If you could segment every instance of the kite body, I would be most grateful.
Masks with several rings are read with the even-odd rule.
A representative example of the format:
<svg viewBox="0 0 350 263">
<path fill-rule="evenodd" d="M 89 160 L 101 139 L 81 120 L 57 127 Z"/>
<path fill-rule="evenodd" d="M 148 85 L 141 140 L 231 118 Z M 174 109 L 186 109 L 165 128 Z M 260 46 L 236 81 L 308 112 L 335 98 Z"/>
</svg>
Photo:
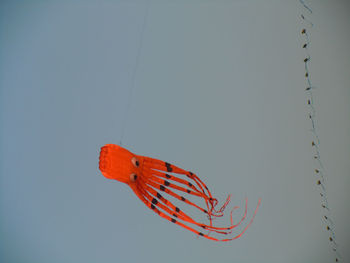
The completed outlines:
<svg viewBox="0 0 350 263">
<path fill-rule="evenodd" d="M 226 227 L 218 227 L 213 225 L 213 219 L 224 216 L 224 211 L 230 200 L 230 194 L 221 209 L 216 209 L 218 202 L 212 195 L 208 188 L 194 173 L 182 169 L 169 163 L 156 159 L 144 156 L 137 155 L 120 146 L 112 144 L 107 144 L 101 148 L 99 163 L 99 169 L 106 178 L 119 181 L 128 185 L 144 204 L 160 216 L 184 228 L 208 239 L 216 241 L 228 241 L 236 239 L 242 235 L 252 223 L 260 203 L 260 200 L 252 218 L 249 222 L 238 235 L 224 239 L 214 237 L 209 235 L 210 232 L 214 232 L 220 235 L 228 235 L 245 220 L 247 213 L 247 200 L 245 207 L 245 213 L 237 224 L 233 224 L 232 213 L 238 207 L 234 207 L 231 213 L 231 224 Z M 176 201 L 176 199 L 188 206 L 192 207 L 206 214 L 209 220 L 209 224 L 202 223 L 195 220 L 183 211 L 172 202 L 167 199 L 169 197 Z M 205 208 L 189 200 L 190 196 L 199 198 L 205 202 Z M 200 232 L 204 230 L 210 231 L 207 234 Z M 202 229 L 198 231 L 196 228 Z"/>
</svg>

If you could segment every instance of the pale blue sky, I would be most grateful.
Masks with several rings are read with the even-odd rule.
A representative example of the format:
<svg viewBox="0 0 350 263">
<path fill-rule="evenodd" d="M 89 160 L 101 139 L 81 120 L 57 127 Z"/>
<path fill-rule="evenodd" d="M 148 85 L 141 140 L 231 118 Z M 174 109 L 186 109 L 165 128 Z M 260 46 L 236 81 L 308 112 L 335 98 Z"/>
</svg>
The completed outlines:
<svg viewBox="0 0 350 263">
<path fill-rule="evenodd" d="M 310 16 L 297 1 L 198 1 L 3 1 L 0 5 L 0 262 L 193 262 L 294 262 L 332 262 L 334 255 L 330 252 L 328 236 L 321 221 L 322 209 L 313 171 L 316 166 L 312 156 L 310 125 L 307 114 L 301 29 L 306 25 L 299 17 L 303 13 L 312 20 L 310 52 L 310 74 L 316 88 L 314 94 L 321 155 L 327 174 L 326 185 L 339 245 L 345 262 L 350 258 L 348 247 L 350 239 L 348 220 L 350 214 L 349 199 L 350 175 L 350 70 L 349 3 L 345 1 L 307 1 L 314 12 Z M 98 170 L 99 147 L 107 143 L 119 143 L 128 102 L 128 94 L 133 86 L 132 99 L 122 144 L 133 152 L 165 160 L 197 173 L 221 201 L 229 193 L 233 194 L 232 204 L 244 206 L 244 198 L 248 196 L 250 216 L 255 208 L 258 198 L 262 198 L 262 204 L 253 224 L 243 237 L 230 243 L 217 243 L 202 239 L 154 214 L 125 185 L 105 179 Z"/>
</svg>

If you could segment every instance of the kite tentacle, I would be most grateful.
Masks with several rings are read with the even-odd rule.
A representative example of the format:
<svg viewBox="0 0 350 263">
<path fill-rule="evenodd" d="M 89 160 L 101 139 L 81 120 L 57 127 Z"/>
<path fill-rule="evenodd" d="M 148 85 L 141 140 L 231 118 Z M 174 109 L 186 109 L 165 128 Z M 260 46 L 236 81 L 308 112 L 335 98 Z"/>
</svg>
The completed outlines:
<svg viewBox="0 0 350 263">
<path fill-rule="evenodd" d="M 224 242 L 233 240 L 238 238 L 244 234 L 251 224 L 252 223 L 255 216 L 261 200 L 259 199 L 258 205 L 255 211 L 253 216 L 250 221 L 244 229 L 237 235 L 231 238 L 223 239 L 219 239 L 205 234 L 193 228 L 188 226 L 174 218 L 164 213 L 160 210 L 158 209 L 161 209 L 160 204 L 157 199 L 153 198 L 152 200 L 147 199 L 143 193 L 142 192 L 142 187 L 140 183 L 135 186 L 131 187 L 135 193 L 144 204 L 160 216 L 166 219 L 171 222 L 176 224 L 207 239 L 209 239 L 215 241 L 222 241 Z M 225 233 L 226 236 L 229 233 Z"/>
<path fill-rule="evenodd" d="M 159 177 L 167 179 L 171 181 L 177 182 L 181 184 L 185 185 L 191 188 L 191 190 L 201 194 L 201 196 L 205 197 L 205 194 L 200 191 L 197 187 L 190 182 L 186 180 L 176 177 L 176 176 L 161 172 L 160 171 L 148 168 L 146 168 L 144 172 L 144 173 L 153 175 Z"/>
<path fill-rule="evenodd" d="M 147 184 L 147 180 L 141 177 L 140 180 L 140 191 L 145 195 L 149 196 L 149 192 L 153 197 L 148 199 L 156 198 L 163 202 L 168 207 L 164 208 L 160 203 L 161 208 L 169 213 L 169 214 L 179 218 L 186 222 L 191 223 L 210 231 L 214 231 L 218 233 L 225 234 L 231 233 L 233 231 L 227 232 L 222 232 L 218 230 L 231 230 L 240 225 L 245 219 L 247 215 L 247 206 L 248 202 L 246 198 L 245 210 L 244 214 L 240 221 L 236 224 L 233 224 L 233 218 L 232 218 L 234 210 L 238 208 L 237 206 L 231 210 L 230 215 L 231 225 L 227 227 L 216 227 L 212 225 L 212 219 L 210 219 L 210 225 L 198 222 L 193 219 L 174 205 L 168 200 L 164 198 L 161 194 Z"/>
<path fill-rule="evenodd" d="M 141 184 L 139 190 L 144 196 L 154 204 L 157 204 L 159 208 L 168 213 L 169 215 L 186 222 L 189 223 L 193 224 L 207 230 L 214 231 L 217 233 L 222 234 L 228 234 L 231 232 L 225 231 L 219 231 L 222 230 L 228 230 L 232 229 L 227 227 L 223 228 L 214 227 L 201 223 L 198 222 L 193 219 L 160 194 L 152 188 L 146 186 Z"/>
<path fill-rule="evenodd" d="M 207 186 L 193 173 L 180 168 L 172 164 L 156 159 L 148 157 L 144 157 L 144 167 L 153 170 L 157 170 L 186 175 L 188 178 L 192 179 L 201 190 L 204 195 L 203 198 L 205 198 L 208 210 L 208 215 L 209 217 L 213 215 L 216 216 L 223 216 L 223 212 L 228 203 L 230 199 L 229 195 L 224 205 L 218 210 L 215 209 L 218 203 L 217 199 L 213 197 Z"/>
</svg>

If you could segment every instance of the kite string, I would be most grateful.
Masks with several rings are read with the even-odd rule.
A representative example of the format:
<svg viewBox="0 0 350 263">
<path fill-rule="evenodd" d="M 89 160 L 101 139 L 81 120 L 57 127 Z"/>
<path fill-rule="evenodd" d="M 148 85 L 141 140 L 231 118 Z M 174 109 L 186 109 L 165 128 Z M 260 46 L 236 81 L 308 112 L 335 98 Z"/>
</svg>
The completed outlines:
<svg viewBox="0 0 350 263">
<path fill-rule="evenodd" d="M 305 3 L 304 0 L 299 0 L 299 1 L 303 6 L 303 7 L 309 11 L 310 13 L 311 15 L 312 13 L 311 7 L 310 9 Z"/>
<path fill-rule="evenodd" d="M 119 143 L 121 147 L 124 135 L 128 117 L 132 101 L 133 89 L 134 91 L 136 75 L 138 69 L 141 52 L 141 51 L 143 44 L 144 33 L 146 25 L 146 23 L 149 11 L 150 2 L 149 0 L 146 4 L 146 9 L 145 13 L 141 30 L 140 39 L 140 43 L 137 51 L 136 58 L 135 66 L 133 71 L 131 77 L 129 92 L 127 102 L 127 106 L 125 114 L 123 120 L 122 118 L 121 130 L 121 134 Z"/>
<path fill-rule="evenodd" d="M 329 233 L 330 237 L 329 236 L 330 245 L 336 256 L 335 261 L 338 263 L 341 257 L 338 250 L 338 245 L 335 238 L 334 224 L 331 218 L 331 212 L 328 205 L 328 201 L 326 192 L 325 181 L 326 174 L 325 169 L 322 162 L 320 153 L 319 148 L 320 142 L 318 134 L 316 127 L 316 111 L 314 106 L 314 102 L 313 91 L 315 87 L 312 84 L 309 69 L 309 65 L 311 58 L 309 51 L 310 43 L 310 36 L 307 30 L 304 27 L 301 32 L 304 37 L 304 43 L 302 47 L 305 51 L 305 57 L 304 61 L 305 65 L 305 76 L 307 85 L 305 90 L 307 98 L 307 104 L 309 108 L 308 116 L 310 120 L 311 124 L 311 132 L 313 136 L 313 139 L 311 144 L 314 150 L 314 158 L 317 163 L 317 167 L 314 171 L 317 178 L 317 184 L 319 187 L 319 191 L 321 198 L 321 205 L 323 209 L 323 220 L 326 225 L 326 229 Z M 301 13 L 301 18 L 307 23 L 309 28 L 313 28 L 313 23 L 302 14 Z M 307 6 L 303 0 L 298 0 L 303 6 L 311 15 L 312 13 L 311 8 Z"/>
</svg>

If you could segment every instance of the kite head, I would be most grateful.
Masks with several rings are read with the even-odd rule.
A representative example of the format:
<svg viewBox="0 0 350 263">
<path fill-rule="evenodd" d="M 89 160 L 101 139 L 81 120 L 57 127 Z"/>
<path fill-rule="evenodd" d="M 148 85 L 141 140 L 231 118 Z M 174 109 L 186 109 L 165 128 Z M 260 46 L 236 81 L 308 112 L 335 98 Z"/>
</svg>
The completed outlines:
<svg viewBox="0 0 350 263">
<path fill-rule="evenodd" d="M 105 177 L 109 179 L 113 179 L 121 182 L 129 184 L 135 181 L 137 177 L 141 170 L 140 166 L 142 157 L 137 156 L 126 149 L 120 146 L 112 144 L 107 144 L 101 148 L 99 160 L 99 168 L 102 173 Z"/>
</svg>

